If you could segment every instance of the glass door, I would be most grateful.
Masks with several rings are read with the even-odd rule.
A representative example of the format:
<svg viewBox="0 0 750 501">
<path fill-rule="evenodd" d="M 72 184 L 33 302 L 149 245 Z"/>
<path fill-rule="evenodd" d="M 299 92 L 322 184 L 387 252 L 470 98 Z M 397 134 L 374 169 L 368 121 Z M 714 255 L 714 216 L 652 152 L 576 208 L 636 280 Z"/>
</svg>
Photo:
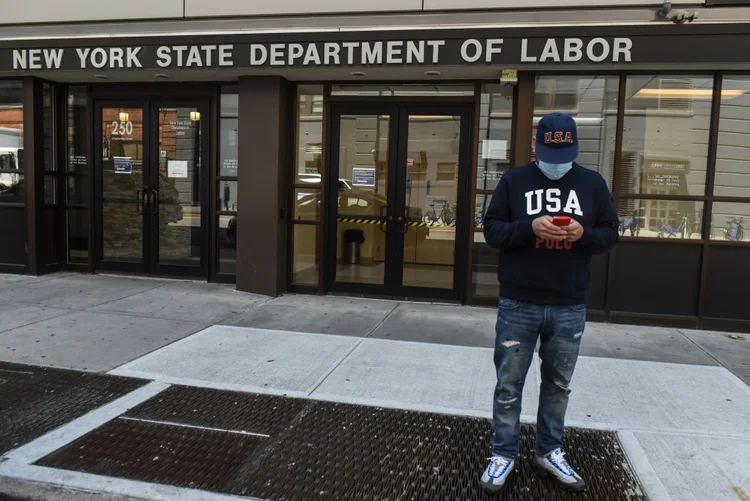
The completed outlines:
<svg viewBox="0 0 750 501">
<path fill-rule="evenodd" d="M 470 107 L 453 105 L 367 104 L 342 104 L 333 104 L 331 115 L 331 153 L 328 201 L 329 221 L 328 258 L 330 288 L 335 291 L 399 297 L 462 299 L 467 271 L 457 269 L 466 265 L 467 246 L 457 246 L 457 242 L 469 239 L 467 215 L 470 163 L 469 139 Z"/>
<path fill-rule="evenodd" d="M 97 224 L 97 269 L 169 276 L 185 276 L 198 277 L 207 275 L 207 233 L 208 173 L 207 129 L 208 105 L 201 102 L 118 102 L 97 102 L 96 113 L 98 138 L 96 142 Z"/>
<path fill-rule="evenodd" d="M 207 157 L 204 143 L 208 136 L 203 129 L 208 122 L 208 109 L 198 103 L 159 103 L 152 106 L 153 120 L 156 137 L 149 182 L 152 188 L 148 202 L 151 210 L 151 258 L 153 273 L 163 275 L 200 276 L 205 274 L 206 265 L 207 217 L 208 211 L 205 206 L 208 196 Z"/>
<path fill-rule="evenodd" d="M 395 132 L 393 111 L 382 107 L 359 107 L 350 109 L 342 109 L 333 116 L 336 141 L 332 151 L 335 177 L 330 180 L 329 206 L 331 210 L 332 244 L 330 254 L 335 258 L 331 267 L 334 282 L 346 290 L 361 290 L 377 293 L 389 284 L 388 276 L 393 274 L 393 262 L 389 257 L 393 252 L 395 243 L 390 230 L 393 226 L 396 204 L 392 202 L 395 195 L 394 173 L 392 167 L 395 160 L 396 148 L 392 145 Z"/>
<path fill-rule="evenodd" d="M 406 117 L 406 184 L 405 189 L 407 222 L 404 231 L 403 254 L 403 286 L 408 287 L 442 289 L 453 289 L 455 280 L 455 261 L 457 214 L 459 202 L 459 174 L 462 116 L 458 115 L 439 115 L 407 112 Z"/>
<path fill-rule="evenodd" d="M 145 273 L 148 268 L 145 253 L 146 204 L 148 195 L 148 125 L 145 120 L 143 102 L 121 102 L 97 106 L 97 120 L 96 129 L 99 139 L 96 143 L 98 209 L 97 214 L 99 234 L 98 243 L 98 254 L 99 268 L 107 270 Z"/>
</svg>

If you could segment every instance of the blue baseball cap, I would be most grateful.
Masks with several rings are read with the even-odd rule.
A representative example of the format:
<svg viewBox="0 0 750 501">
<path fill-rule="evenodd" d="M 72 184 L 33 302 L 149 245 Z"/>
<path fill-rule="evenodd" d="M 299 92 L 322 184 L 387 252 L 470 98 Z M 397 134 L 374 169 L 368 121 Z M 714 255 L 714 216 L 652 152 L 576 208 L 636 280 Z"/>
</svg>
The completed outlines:
<svg viewBox="0 0 750 501">
<path fill-rule="evenodd" d="M 539 122 L 536 135 L 535 154 L 538 159 L 551 164 L 562 164 L 574 161 L 579 156 L 579 148 L 576 123 L 572 117 L 563 113 L 552 113 L 543 117 Z"/>
</svg>

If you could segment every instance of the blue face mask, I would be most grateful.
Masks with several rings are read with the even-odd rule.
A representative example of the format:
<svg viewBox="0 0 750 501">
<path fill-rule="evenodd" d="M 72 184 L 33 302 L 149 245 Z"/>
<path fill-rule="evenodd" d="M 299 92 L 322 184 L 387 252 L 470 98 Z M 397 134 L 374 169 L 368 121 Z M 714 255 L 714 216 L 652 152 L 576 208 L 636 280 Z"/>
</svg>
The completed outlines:
<svg viewBox="0 0 750 501">
<path fill-rule="evenodd" d="M 544 175 L 551 180 L 558 180 L 562 178 L 567 172 L 571 170 L 573 162 L 566 163 L 562 164 L 556 164 L 548 163 L 538 160 L 538 166 Z"/>
</svg>

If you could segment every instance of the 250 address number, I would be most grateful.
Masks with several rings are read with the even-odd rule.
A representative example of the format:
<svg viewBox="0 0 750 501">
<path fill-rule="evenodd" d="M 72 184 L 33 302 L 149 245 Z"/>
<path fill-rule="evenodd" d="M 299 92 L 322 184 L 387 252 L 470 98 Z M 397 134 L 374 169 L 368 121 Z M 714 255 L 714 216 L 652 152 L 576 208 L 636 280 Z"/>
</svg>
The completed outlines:
<svg viewBox="0 0 750 501">
<path fill-rule="evenodd" d="M 112 129 L 112 135 L 118 135 L 122 136 L 127 135 L 132 135 L 134 130 L 133 123 L 130 121 L 125 122 L 121 121 L 113 121 L 111 125 Z"/>
</svg>

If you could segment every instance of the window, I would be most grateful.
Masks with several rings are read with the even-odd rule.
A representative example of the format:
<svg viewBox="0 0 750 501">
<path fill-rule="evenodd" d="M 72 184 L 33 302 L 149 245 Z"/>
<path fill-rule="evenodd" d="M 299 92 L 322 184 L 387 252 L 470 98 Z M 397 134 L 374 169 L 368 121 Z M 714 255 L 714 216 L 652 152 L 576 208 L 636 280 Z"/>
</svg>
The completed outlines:
<svg viewBox="0 0 750 501">
<path fill-rule="evenodd" d="M 601 173 L 611 190 L 613 179 L 614 154 L 616 143 L 617 109 L 617 94 L 619 87 L 619 76 L 550 76 L 537 78 L 535 93 L 534 128 L 544 115 L 553 112 L 561 112 L 568 113 L 575 119 L 578 131 L 580 153 L 576 163 Z"/>
<path fill-rule="evenodd" d="M 565 112 L 575 114 L 578 107 L 581 88 L 580 83 L 580 79 L 576 77 L 543 77 L 538 79 L 535 91 L 535 112 L 546 113 L 557 111 Z"/>
<path fill-rule="evenodd" d="M 502 175 L 509 170 L 512 155 L 511 144 L 513 117 L 514 86 L 510 84 L 484 84 L 481 88 L 477 168 L 477 178 L 474 213 L 474 226 L 472 260 L 472 295 L 476 297 L 497 297 L 499 290 L 497 279 L 498 252 L 485 243 L 483 232 L 483 218 L 493 193 Z"/>
<path fill-rule="evenodd" d="M 714 202 L 711 221 L 710 238 L 714 240 L 720 240 L 738 242 L 750 242 L 750 213 L 750 203 Z"/>
<path fill-rule="evenodd" d="M 0 232 L 3 236 L 3 243 L 0 247 L 0 264 L 27 265 L 26 247 L 27 231 L 25 205 L 26 197 L 25 172 L 23 142 L 24 125 L 23 120 L 23 84 L 19 81 L 0 81 Z"/>
<path fill-rule="evenodd" d="M 714 188 L 714 195 L 718 196 L 750 198 L 750 76 L 725 76 L 722 83 L 721 101 Z"/>
<path fill-rule="evenodd" d="M 52 84 L 42 83 L 42 120 L 43 142 L 44 190 L 44 216 L 47 222 L 47 241 L 41 250 L 47 265 L 58 264 L 56 232 L 61 230 L 56 223 L 56 216 L 59 205 L 57 192 L 58 184 L 58 171 L 55 153 L 56 149 L 55 104 L 56 93 Z"/>
<path fill-rule="evenodd" d="M 219 161 L 216 187 L 216 211 L 214 215 L 217 231 L 218 259 L 217 274 L 231 276 L 236 275 L 237 215 L 238 208 L 237 204 L 238 192 L 237 174 L 238 168 L 238 125 L 239 103 L 238 88 L 234 86 L 222 86 L 219 105 L 220 109 L 219 124 Z"/>
<path fill-rule="evenodd" d="M 632 172 L 620 172 L 620 193 L 633 194 L 678 195 L 705 195 L 708 144 L 713 83 L 712 77 L 673 77 L 653 75 L 647 76 L 628 77 L 626 86 L 623 149 L 623 154 L 627 153 L 636 156 Z"/>
<path fill-rule="evenodd" d="M 65 194 L 64 198 L 67 226 L 67 259 L 69 263 L 87 263 L 89 258 L 89 236 L 88 214 L 90 199 L 88 159 L 87 153 L 88 149 L 87 131 L 89 126 L 88 109 L 88 92 L 86 86 L 70 86 L 67 91 L 66 104 L 66 137 Z"/>
<path fill-rule="evenodd" d="M 512 124 L 513 118 L 512 114 L 514 89 L 513 85 L 497 84 L 484 84 L 480 99 L 480 121 L 478 153 L 477 190 L 493 192 L 501 176 L 510 168 Z"/>
<path fill-rule="evenodd" d="M 438 162 L 437 167 L 437 181 L 451 181 L 456 179 L 456 164 L 453 162 Z"/>
<path fill-rule="evenodd" d="M 291 283 L 298 285 L 317 286 L 319 281 L 321 238 L 321 192 L 324 167 L 322 156 L 324 99 L 324 90 L 322 85 L 299 85 L 297 89 L 296 146 L 294 181 L 294 209 L 291 251 L 292 255 Z"/>
</svg>

